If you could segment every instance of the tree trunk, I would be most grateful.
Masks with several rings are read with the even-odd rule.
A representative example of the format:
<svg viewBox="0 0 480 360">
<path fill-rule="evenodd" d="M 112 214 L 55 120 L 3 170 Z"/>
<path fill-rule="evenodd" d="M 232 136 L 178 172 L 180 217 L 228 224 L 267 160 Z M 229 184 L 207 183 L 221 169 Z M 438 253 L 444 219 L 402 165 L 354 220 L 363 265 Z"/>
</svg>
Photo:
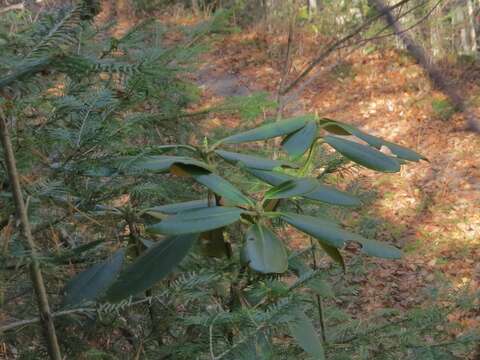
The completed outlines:
<svg viewBox="0 0 480 360">
<path fill-rule="evenodd" d="M 430 42 L 432 55 L 435 60 L 441 57 L 443 53 L 443 48 L 441 32 L 441 24 L 438 23 L 442 17 L 442 9 L 440 6 L 434 11 L 430 22 L 431 26 L 431 31 Z"/>
<path fill-rule="evenodd" d="M 198 1 L 199 0 L 191 0 L 191 7 L 193 12 L 197 17 L 200 13 L 200 7 Z"/>
<path fill-rule="evenodd" d="M 455 35 L 454 38 L 454 47 L 458 53 L 465 54 L 470 52 L 470 47 L 468 43 L 467 34 L 467 30 L 464 10 L 462 6 L 457 6 L 454 11 L 453 22 L 453 26 L 454 34 L 459 34 L 459 44 L 455 40 Z"/>
<path fill-rule="evenodd" d="M 471 47 L 471 51 L 474 53 L 478 52 L 477 51 L 477 36 L 475 23 L 476 23 L 474 7 L 474 0 L 467 0 L 468 18 L 468 22 L 470 29 L 469 34 L 470 32 Z"/>
<path fill-rule="evenodd" d="M 317 4 L 317 0 L 308 0 L 308 5 L 309 17 L 310 17 L 314 16 L 317 12 L 317 8 L 318 8 Z"/>
</svg>

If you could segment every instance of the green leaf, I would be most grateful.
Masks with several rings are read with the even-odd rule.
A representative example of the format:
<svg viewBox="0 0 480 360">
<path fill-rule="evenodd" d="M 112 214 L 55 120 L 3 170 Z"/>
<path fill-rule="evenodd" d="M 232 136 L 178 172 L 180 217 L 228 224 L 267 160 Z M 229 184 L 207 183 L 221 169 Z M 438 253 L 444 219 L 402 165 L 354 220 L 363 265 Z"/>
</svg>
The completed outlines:
<svg viewBox="0 0 480 360">
<path fill-rule="evenodd" d="M 88 301 L 94 301 L 113 283 L 123 264 L 125 251 L 124 249 L 120 249 L 113 254 L 110 258 L 101 263 L 99 263 L 88 269 L 78 274 L 68 282 L 65 289 L 66 295 L 64 299 L 64 305 L 76 305 Z"/>
<path fill-rule="evenodd" d="M 218 195 L 230 200 L 233 204 L 238 205 L 248 205 L 252 206 L 254 205 L 253 201 L 246 196 L 238 189 L 229 182 L 223 178 L 217 175 L 196 167 L 192 167 L 183 165 L 178 165 L 178 167 L 188 174 L 194 178 L 194 180 L 208 188 Z"/>
<path fill-rule="evenodd" d="M 218 207 L 214 207 L 192 210 L 180 213 L 176 215 L 170 216 L 161 222 L 147 228 L 149 232 L 171 235 L 175 235 L 193 233 L 199 233 L 225 226 L 235 222 L 239 220 L 243 210 L 238 208 L 216 206 Z"/>
<path fill-rule="evenodd" d="M 318 360 L 325 360 L 325 355 L 323 345 L 310 319 L 306 315 L 303 311 L 298 311 L 296 315 L 295 321 L 290 324 L 289 327 L 291 335 L 295 338 L 300 347 L 315 359 Z"/>
<path fill-rule="evenodd" d="M 249 142 L 267 139 L 290 134 L 302 128 L 309 121 L 314 120 L 314 116 L 312 115 L 297 117 L 267 124 L 248 131 L 233 135 L 222 140 L 221 143 L 230 144 L 236 144 L 245 142 Z"/>
<path fill-rule="evenodd" d="M 390 157 L 371 147 L 333 136 L 327 135 L 323 139 L 337 151 L 347 158 L 361 165 L 373 170 L 385 172 L 398 172 L 400 169 L 400 164 L 394 157 Z"/>
<path fill-rule="evenodd" d="M 273 160 L 256 156 L 243 154 L 221 150 L 214 151 L 221 157 L 227 161 L 235 164 L 235 163 L 239 162 L 246 166 L 250 168 L 266 170 L 271 170 L 278 167 L 287 167 L 294 168 L 298 167 L 297 165 L 287 162 L 279 160 Z"/>
<path fill-rule="evenodd" d="M 324 124 L 324 129 L 332 133 L 339 135 L 353 135 L 379 150 L 383 146 L 385 146 L 400 159 L 411 161 L 416 161 L 424 160 L 428 161 L 428 159 L 422 155 L 414 151 L 397 144 L 389 142 L 377 137 L 364 132 L 352 125 L 329 119 L 321 119 L 320 123 Z"/>
<path fill-rule="evenodd" d="M 286 152 L 291 156 L 295 158 L 302 155 L 309 149 L 316 137 L 318 128 L 315 121 L 309 121 L 304 127 L 289 135 L 283 140 L 281 145 Z"/>
<path fill-rule="evenodd" d="M 353 135 L 369 144 L 370 145 L 378 149 L 380 149 L 384 142 L 381 138 L 368 134 L 362 131 L 353 125 L 330 119 L 325 118 L 320 120 L 323 128 L 328 131 L 337 135 Z"/>
<path fill-rule="evenodd" d="M 391 152 L 397 156 L 398 158 L 410 161 L 414 161 L 417 162 L 421 160 L 425 160 L 428 161 L 428 159 L 422 155 L 414 151 L 394 143 L 389 142 L 385 141 L 384 145 L 389 148 Z"/>
<path fill-rule="evenodd" d="M 138 158 L 133 157 L 117 159 L 116 162 L 119 163 L 119 169 L 121 173 L 130 174 L 128 175 L 149 172 L 157 173 L 168 172 L 172 166 L 177 164 L 188 165 L 192 167 L 196 167 L 201 169 L 205 169 L 205 171 L 210 171 L 208 165 L 195 159 L 187 157 L 179 156 L 155 155 L 157 156 L 146 156 Z"/>
<path fill-rule="evenodd" d="M 140 257 L 123 272 L 107 291 L 106 296 L 106 301 L 117 302 L 151 288 L 154 284 L 168 275 L 181 261 L 189 252 L 193 244 L 198 239 L 198 234 L 188 234 L 188 235 L 168 237 L 159 243 L 153 246 Z"/>
<path fill-rule="evenodd" d="M 320 120 L 321 127 L 331 133 L 337 135 L 346 136 L 351 135 L 351 132 L 346 130 L 344 127 L 338 124 L 337 125 L 335 121 Z"/>
<path fill-rule="evenodd" d="M 208 188 L 218 195 L 223 197 L 229 200 L 234 204 L 241 205 L 247 205 L 254 206 L 253 201 L 243 194 L 240 190 L 235 187 L 229 182 L 223 178 L 215 174 L 206 174 L 204 175 L 197 175 L 193 176 L 195 180 Z"/>
<path fill-rule="evenodd" d="M 336 248 L 325 243 L 321 242 L 319 242 L 319 244 L 322 248 L 330 257 L 331 258 L 341 266 L 344 272 L 346 271 L 346 266 L 343 258 L 339 250 Z"/>
<path fill-rule="evenodd" d="M 300 178 L 296 179 L 288 180 L 268 190 L 265 194 L 264 199 L 277 199 L 288 198 L 296 196 L 302 196 L 315 190 L 319 183 L 315 180 L 307 178 Z"/>
<path fill-rule="evenodd" d="M 258 224 L 253 224 L 248 230 L 245 236 L 245 249 L 243 254 L 249 263 L 249 266 L 254 270 L 263 273 L 282 273 L 286 271 L 288 266 L 288 261 L 286 251 L 284 246 L 280 239 L 268 228 Z"/>
<path fill-rule="evenodd" d="M 357 206 L 361 204 L 360 200 L 354 196 L 336 189 L 330 186 L 322 184 L 317 181 L 317 185 L 314 190 L 301 196 L 305 198 L 335 205 L 346 206 Z M 249 169 L 248 171 L 257 178 L 270 184 L 276 186 L 286 181 L 294 179 L 301 179 L 289 175 L 277 172 Z"/>
<path fill-rule="evenodd" d="M 345 241 L 354 239 L 359 235 L 352 234 L 340 228 L 335 224 L 320 218 L 290 213 L 285 213 L 280 217 L 291 225 L 325 243 L 336 248 L 341 248 L 345 245 Z"/>
<path fill-rule="evenodd" d="M 395 247 L 386 244 L 372 239 L 361 238 L 354 241 L 358 242 L 361 246 L 363 252 L 368 255 L 382 258 L 397 259 L 401 258 L 402 254 L 400 250 Z"/>
<path fill-rule="evenodd" d="M 354 241 L 359 243 L 362 247 L 362 251 L 368 255 L 377 257 L 397 259 L 401 257 L 401 251 L 394 247 L 374 240 L 366 239 L 359 235 L 344 230 L 334 223 L 322 219 L 309 216 L 293 214 L 291 213 L 285 213 L 280 217 L 286 222 L 300 230 L 314 237 L 322 243 L 329 245 L 336 248 L 343 248 L 347 241 Z"/>
<path fill-rule="evenodd" d="M 276 186 L 293 179 L 298 179 L 300 178 L 296 177 L 286 174 L 278 172 L 272 171 L 268 171 L 256 169 L 248 169 L 248 172 L 259 179 L 271 185 Z"/>
<path fill-rule="evenodd" d="M 185 211 L 197 209 L 205 208 L 209 206 L 208 199 L 202 199 L 200 200 L 196 200 L 178 203 L 157 206 L 146 209 L 144 212 L 154 217 L 162 218 L 165 216 L 162 214 L 174 214 Z"/>
<path fill-rule="evenodd" d="M 311 192 L 302 196 L 311 200 L 315 200 L 334 205 L 345 206 L 359 206 L 361 203 L 360 199 L 350 194 L 338 190 L 333 187 L 322 184 L 318 184 L 316 188 Z"/>
</svg>

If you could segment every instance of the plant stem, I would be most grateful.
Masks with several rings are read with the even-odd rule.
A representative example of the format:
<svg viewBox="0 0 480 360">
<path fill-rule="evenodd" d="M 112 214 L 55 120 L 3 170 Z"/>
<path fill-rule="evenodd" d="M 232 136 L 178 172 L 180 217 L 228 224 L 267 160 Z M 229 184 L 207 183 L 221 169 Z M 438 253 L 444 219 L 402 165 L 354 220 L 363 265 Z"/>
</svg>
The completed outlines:
<svg viewBox="0 0 480 360">
<path fill-rule="evenodd" d="M 324 318 L 323 303 L 321 296 L 317 294 L 316 297 L 320 324 L 321 330 L 321 334 L 322 340 L 325 344 L 326 342 L 326 334 L 325 323 Z M 310 241 L 311 249 L 313 264 L 313 270 L 317 270 L 317 265 L 315 252 L 315 248 L 312 237 L 310 237 Z"/>
<path fill-rule="evenodd" d="M 4 151 L 4 158 L 7 166 L 8 174 L 12 189 L 17 215 L 20 219 L 23 235 L 31 252 L 30 274 L 36 293 L 40 313 L 40 317 L 45 329 L 50 358 L 56 360 L 61 360 L 62 358 L 53 320 L 51 313 L 47 294 L 43 277 L 37 257 L 37 253 L 23 197 L 13 149 L 6 122 L 2 112 L 0 115 L 0 133 L 1 141 Z"/>
</svg>

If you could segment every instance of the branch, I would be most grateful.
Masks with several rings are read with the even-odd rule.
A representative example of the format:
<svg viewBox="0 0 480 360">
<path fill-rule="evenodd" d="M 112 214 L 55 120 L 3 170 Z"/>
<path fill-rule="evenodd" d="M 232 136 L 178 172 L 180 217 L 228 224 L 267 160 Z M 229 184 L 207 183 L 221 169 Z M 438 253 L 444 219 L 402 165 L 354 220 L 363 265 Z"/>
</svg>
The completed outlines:
<svg viewBox="0 0 480 360">
<path fill-rule="evenodd" d="M 20 3 L 18 4 L 14 4 L 1 9 L 0 10 L 0 14 L 2 14 L 10 11 L 17 10 L 24 10 L 25 8 L 25 7 L 24 3 Z"/>
<path fill-rule="evenodd" d="M 25 239 L 31 254 L 30 277 L 35 289 L 41 320 L 44 326 L 46 338 L 48 343 L 49 353 L 52 360 L 61 360 L 62 358 L 54 324 L 50 309 L 48 297 L 43 277 L 36 254 L 36 247 L 32 233 L 26 207 L 23 198 L 19 175 L 17 170 L 15 157 L 5 117 L 0 108 L 0 136 L 3 149 L 3 154 L 11 187 L 16 210 L 22 226 L 22 234 Z"/>
<path fill-rule="evenodd" d="M 310 78 L 304 82 L 286 97 L 282 99 L 283 107 L 287 105 L 298 98 L 305 88 L 315 81 L 322 75 L 328 73 L 344 59 L 353 53 L 362 46 L 369 42 L 386 37 L 393 36 L 397 35 L 394 33 L 380 35 L 383 31 L 389 28 L 388 24 L 387 26 L 381 29 L 375 33 L 372 37 L 364 39 L 356 43 L 354 47 L 349 51 L 345 54 L 343 54 L 342 59 L 338 60 L 334 63 L 310 76 Z M 427 2 L 423 2 L 410 9 L 402 14 L 396 19 L 397 21 L 408 14 L 412 11 L 425 4 Z M 340 46 L 335 50 L 338 50 L 351 47 L 353 45 L 347 44 Z M 424 20 L 423 17 L 421 20 L 412 26 L 404 30 L 404 32 L 409 30 Z"/>
<path fill-rule="evenodd" d="M 0 327 L 0 334 L 15 329 L 15 328 L 24 326 L 37 323 L 41 321 L 40 317 L 35 318 L 17 321 L 4 326 Z M 94 308 L 81 308 L 77 309 L 74 309 L 61 311 L 51 314 L 51 318 L 79 313 L 95 312 L 97 310 Z"/>
<path fill-rule="evenodd" d="M 342 38 L 336 41 L 332 44 L 312 61 L 297 77 L 296 79 L 289 84 L 286 88 L 282 90 L 281 95 L 285 95 L 287 93 L 291 90 L 309 74 L 314 68 L 326 58 L 341 45 L 345 43 L 354 37 L 360 32 L 369 26 L 375 21 L 382 17 L 383 13 L 374 16 L 367 20 L 356 28 L 350 33 Z M 387 9 L 390 11 L 399 7 L 411 0 L 402 0 Z"/>
<path fill-rule="evenodd" d="M 163 303 L 160 299 L 162 295 L 166 293 L 166 291 L 159 296 L 155 296 L 145 297 L 141 299 L 134 301 L 130 298 L 122 301 L 117 304 L 113 304 L 107 303 L 99 304 L 97 308 L 89 307 L 79 308 L 60 311 L 51 314 L 52 318 L 74 314 L 99 313 L 99 314 L 106 313 L 116 308 L 121 309 L 145 303 L 151 304 L 153 301 L 157 301 L 163 305 Z M 41 317 L 36 317 L 34 318 L 17 321 L 0 327 L 0 334 L 14 329 L 18 327 L 37 323 L 41 321 Z"/>
<path fill-rule="evenodd" d="M 400 35 L 393 32 L 389 33 L 380 35 L 382 32 L 391 26 L 387 25 L 373 36 L 361 40 L 355 45 L 363 45 L 369 42 L 393 36 Z M 440 4 L 444 0 L 439 0 L 428 12 L 428 13 L 419 20 L 410 26 L 402 30 L 401 33 L 404 33 L 409 31 L 416 27 L 427 19 Z M 426 3 L 424 2 L 410 9 L 395 19 L 396 22 L 410 13 L 416 9 L 424 5 Z M 338 48 L 338 49 L 342 49 L 348 47 L 348 45 L 345 45 Z"/>
<path fill-rule="evenodd" d="M 480 133 L 480 124 L 475 114 L 469 109 L 464 100 L 460 90 L 453 84 L 449 80 L 436 65 L 430 62 L 423 47 L 413 40 L 414 39 L 402 29 L 401 25 L 394 18 L 389 8 L 385 6 L 381 0 L 369 0 L 372 5 L 382 14 L 383 14 L 388 25 L 392 28 L 394 32 L 402 41 L 411 55 L 425 71 L 435 87 L 444 93 L 450 100 L 453 105 L 458 111 L 463 112 L 466 118 L 469 128 L 475 132 Z M 443 0 L 435 4 L 434 8 L 438 6 Z"/>
</svg>

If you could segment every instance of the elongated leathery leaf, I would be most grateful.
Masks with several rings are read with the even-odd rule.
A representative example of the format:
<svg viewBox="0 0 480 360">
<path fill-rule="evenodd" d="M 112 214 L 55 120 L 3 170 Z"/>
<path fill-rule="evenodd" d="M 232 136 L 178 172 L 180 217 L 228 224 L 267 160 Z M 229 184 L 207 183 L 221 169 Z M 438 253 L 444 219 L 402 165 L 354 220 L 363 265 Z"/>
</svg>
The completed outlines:
<svg viewBox="0 0 480 360">
<path fill-rule="evenodd" d="M 301 196 L 309 193 L 313 191 L 317 188 L 318 184 L 317 180 L 306 178 L 295 178 L 282 183 L 281 184 L 270 189 L 265 193 L 265 199 L 277 199 L 288 198 L 296 196 Z"/>
<path fill-rule="evenodd" d="M 306 194 L 302 195 L 302 197 L 335 205 L 346 206 L 357 206 L 361 203 L 358 198 L 350 194 L 338 190 L 333 187 L 319 183 L 314 190 Z M 249 169 L 249 173 L 250 173 L 261 180 L 275 186 L 279 185 L 286 181 L 298 178 L 285 174 L 277 172 L 253 169 Z"/>
<path fill-rule="evenodd" d="M 338 190 L 333 187 L 322 184 L 319 184 L 313 191 L 302 196 L 308 199 L 315 200 L 334 205 L 347 206 L 357 206 L 361 204 L 360 199 L 352 195 L 342 191 Z"/>
<path fill-rule="evenodd" d="M 262 225 L 254 224 L 248 230 L 245 237 L 246 239 L 245 248 L 243 253 L 251 268 L 256 271 L 263 273 L 282 273 L 286 271 L 288 266 L 288 261 L 286 251 L 284 246 L 280 239 L 268 228 Z"/>
<path fill-rule="evenodd" d="M 128 174 L 135 174 L 147 172 L 152 172 L 157 173 L 168 172 L 174 164 L 179 164 L 188 165 L 209 171 L 208 165 L 198 160 L 189 157 L 177 156 L 156 155 L 154 156 L 148 156 L 137 158 L 122 158 L 115 161 L 119 164 L 119 171 Z"/>
<path fill-rule="evenodd" d="M 229 182 L 221 177 L 215 174 L 206 174 L 204 175 L 197 175 L 193 176 L 195 180 L 208 188 L 217 194 L 231 201 L 232 203 L 240 205 L 253 205 L 253 202 L 245 195 L 239 190 L 235 187 Z"/>
<path fill-rule="evenodd" d="M 151 288 L 154 284 L 161 280 L 171 272 L 181 261 L 187 254 L 198 237 L 198 234 L 190 234 L 186 235 L 169 237 L 152 247 L 140 257 L 123 272 L 107 291 L 106 296 L 107 301 L 117 302 Z"/>
<path fill-rule="evenodd" d="M 248 172 L 259 179 L 271 185 L 276 186 L 293 179 L 298 179 L 298 177 L 296 177 L 283 173 L 272 171 L 267 171 L 256 169 L 248 169 Z"/>
<path fill-rule="evenodd" d="M 347 158 L 361 165 L 374 170 L 385 172 L 398 172 L 400 169 L 400 164 L 397 159 L 388 156 L 379 151 L 374 148 L 334 136 L 328 135 L 324 137 L 325 142 L 332 146 L 337 151 Z"/>
<path fill-rule="evenodd" d="M 337 121 L 328 119 L 323 119 L 319 121 L 322 123 L 325 130 L 338 135 L 352 135 L 364 141 L 375 148 L 379 149 L 383 146 L 385 146 L 400 159 L 411 161 L 429 160 L 426 157 L 412 150 L 397 144 L 387 141 L 375 136 L 366 133 L 352 125 Z"/>
<path fill-rule="evenodd" d="M 191 233 L 199 233 L 225 226 L 235 222 L 239 220 L 243 210 L 238 208 L 230 207 L 222 207 L 218 206 L 216 207 L 204 208 L 182 212 L 176 215 L 170 216 L 161 222 L 147 228 L 148 231 L 156 233 L 171 235 L 175 235 Z"/>
<path fill-rule="evenodd" d="M 176 168 L 196 179 L 194 180 L 205 186 L 218 195 L 230 200 L 234 205 L 253 205 L 253 202 L 237 188 L 225 179 L 206 170 L 194 166 L 193 167 L 180 164 L 176 166 Z"/>
<path fill-rule="evenodd" d="M 398 157 L 398 158 L 410 161 L 414 161 L 417 162 L 421 160 L 425 160 L 428 161 L 428 159 L 424 156 L 412 150 L 397 144 L 386 141 L 384 141 L 384 146 L 385 146 L 390 149 L 390 151 Z"/>
<path fill-rule="evenodd" d="M 321 247 L 327 254 L 331 258 L 341 266 L 344 272 L 346 271 L 346 266 L 342 256 L 339 250 L 336 248 L 325 243 L 321 242 L 318 243 Z"/>
<path fill-rule="evenodd" d="M 240 133 L 233 135 L 221 140 L 222 143 L 229 144 L 234 144 L 262 140 L 290 134 L 302 128 L 309 121 L 314 120 L 314 115 L 308 115 L 306 116 L 302 116 L 271 123 Z"/>
<path fill-rule="evenodd" d="M 316 137 L 318 129 L 315 121 L 309 121 L 304 127 L 289 135 L 282 141 L 282 147 L 290 156 L 294 157 L 298 157 L 302 155 L 309 149 Z"/>
<path fill-rule="evenodd" d="M 114 281 L 122 266 L 124 258 L 125 250 L 121 249 L 114 253 L 111 257 L 103 262 L 99 263 L 88 269 L 78 274 L 70 280 L 65 289 L 66 295 L 64 299 L 64 304 L 69 305 L 76 305 L 86 301 L 93 301 L 100 297 L 103 293 Z"/>
<path fill-rule="evenodd" d="M 157 206 L 146 209 L 144 212 L 154 217 L 162 218 L 165 216 L 162 214 L 174 214 L 185 211 L 209 207 L 208 199 L 202 199 L 200 200 L 196 200 L 185 202 L 177 203 L 162 205 Z"/>
<path fill-rule="evenodd" d="M 280 217 L 294 227 L 314 237 L 321 242 L 336 248 L 340 248 L 344 247 L 347 241 L 354 241 L 359 243 L 362 247 L 362 251 L 368 255 L 385 258 L 390 258 L 397 259 L 401 257 L 401 251 L 394 247 L 374 240 L 367 239 L 357 234 L 346 231 L 335 224 L 326 220 L 314 217 L 289 213 L 285 213 Z"/>
<path fill-rule="evenodd" d="M 221 150 L 217 150 L 216 153 L 224 159 L 232 163 L 236 163 L 239 162 L 250 168 L 256 169 L 267 170 L 271 170 L 278 167 L 287 167 L 294 168 L 298 167 L 297 165 L 287 162 L 279 160 L 273 160 L 256 156 L 243 154 Z"/>
<path fill-rule="evenodd" d="M 328 131 L 337 135 L 352 135 L 364 141 L 375 148 L 380 149 L 384 142 L 382 139 L 364 132 L 353 125 L 330 119 L 325 118 L 320 120 L 321 127 Z"/>
<path fill-rule="evenodd" d="M 303 311 L 298 311 L 296 315 L 296 319 L 289 326 L 290 332 L 302 349 L 310 355 L 316 360 L 325 360 L 325 355 L 323 345 L 310 319 L 306 315 Z"/>
</svg>

